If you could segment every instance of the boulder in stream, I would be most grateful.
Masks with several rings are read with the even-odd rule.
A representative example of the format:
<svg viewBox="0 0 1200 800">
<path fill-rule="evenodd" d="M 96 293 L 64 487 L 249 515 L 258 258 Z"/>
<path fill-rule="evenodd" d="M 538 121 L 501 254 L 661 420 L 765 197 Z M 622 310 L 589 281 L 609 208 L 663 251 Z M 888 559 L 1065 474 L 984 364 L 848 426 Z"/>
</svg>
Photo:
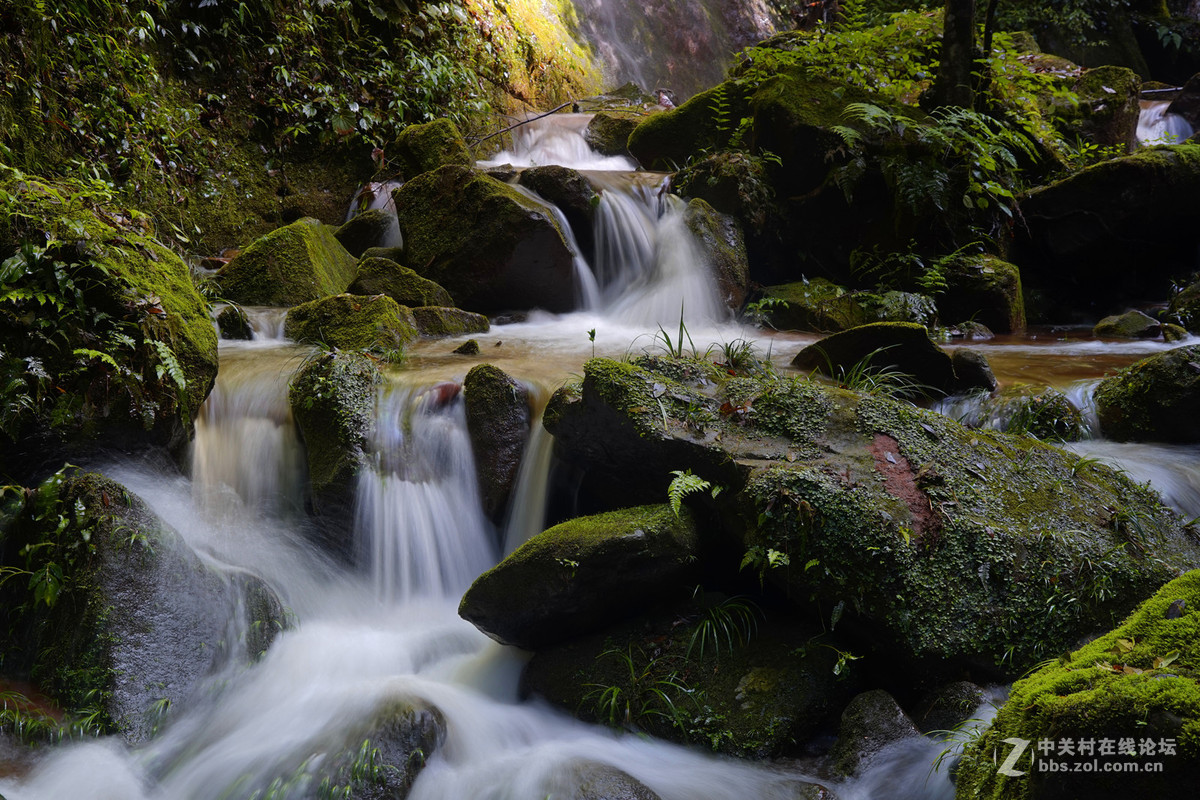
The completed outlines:
<svg viewBox="0 0 1200 800">
<path fill-rule="evenodd" d="M 517 179 L 519 185 L 535 192 L 542 198 L 562 211 L 584 256 L 592 260 L 595 251 L 593 228 L 595 209 L 599 202 L 599 196 L 586 176 L 575 170 L 556 165 L 530 167 L 521 171 Z"/>
<path fill-rule="evenodd" d="M 837 741 L 831 753 L 835 771 L 846 776 L 854 775 L 885 747 L 906 738 L 912 738 L 920 735 L 914 723 L 889 693 L 879 688 L 856 695 L 842 712 Z"/>
<path fill-rule="evenodd" d="M 1122 314 L 1109 316 L 1102 319 L 1094 326 L 1093 333 L 1096 337 L 1107 338 L 1140 339 L 1157 338 L 1162 334 L 1163 325 L 1159 321 L 1140 311 L 1130 310 Z"/>
<path fill-rule="evenodd" d="M 165 713 L 188 702 L 204 680 L 232 661 L 248 662 L 259 657 L 286 623 L 282 606 L 272 590 L 258 577 L 242 572 L 223 573 L 195 553 L 135 495 L 121 485 L 97 473 L 71 474 L 66 468 L 18 500 L 7 502 L 0 514 L 0 550 L 5 570 L 15 572 L 0 587 L 0 604 L 8 610 L 8 624 L 0 639 L 6 674 L 30 680 L 62 706 L 87 731 L 117 733 L 128 743 L 141 743 L 152 736 Z"/>
<path fill-rule="evenodd" d="M 879 322 L 860 326 L 828 336 L 802 349 L 792 360 L 792 366 L 805 371 L 815 371 L 854 383 L 861 379 L 869 383 L 889 380 L 888 375 L 894 375 L 898 390 L 908 386 L 914 395 L 936 397 L 953 393 L 960 387 L 950 356 L 933 343 L 924 325 L 902 322 Z"/>
<path fill-rule="evenodd" d="M 349 294 L 368 295 L 385 294 L 401 305 L 412 308 L 426 306 L 454 307 L 455 303 L 449 292 L 435 282 L 422 277 L 414 271 L 388 258 L 371 256 L 362 258 L 358 263 L 356 276 L 347 289 Z"/>
<path fill-rule="evenodd" d="M 386 152 L 386 158 L 399 168 L 407 180 L 445 165 L 453 165 L 469 168 L 474 165 L 475 159 L 458 129 L 450 119 L 440 118 L 427 123 L 409 125 L 403 129 Z"/>
<path fill-rule="evenodd" d="M 1020 272 L 1017 266 L 992 255 L 959 256 L 950 260 L 942 267 L 947 288 L 937 299 L 938 312 L 943 321 L 974 320 L 999 333 L 1019 333 L 1025 330 L 1026 319 Z"/>
<path fill-rule="evenodd" d="M 448 289 L 462 308 L 488 314 L 515 309 L 541 308 L 560 313 L 574 308 L 574 256 L 550 210 L 495 179 L 460 166 L 446 166 L 412 179 L 394 193 L 401 229 L 405 238 L 405 265 Z"/>
<path fill-rule="evenodd" d="M 1159 441 L 1177 443 L 1200 441 L 1200 345 L 1187 345 L 1139 361 L 1104 379 L 1095 390 L 1094 399 L 1100 426 L 1106 436 L 1119 441 Z"/>
<path fill-rule="evenodd" d="M 517 477 L 523 452 L 529 437 L 531 415 L 529 390 L 498 368 L 489 364 L 480 364 L 470 369 L 463 383 L 463 389 L 468 431 L 471 440 L 485 513 L 494 519 L 499 518 L 504 512 Z"/>
<path fill-rule="evenodd" d="M 345 291 L 355 274 L 356 262 L 334 235 L 334 229 L 313 218 L 303 218 L 257 239 L 231 260 L 218 274 L 218 280 L 224 297 L 242 304 L 255 305 L 291 306 Z"/>
<path fill-rule="evenodd" d="M 486 316 L 453 308 L 433 306 L 411 308 L 418 330 L 422 336 L 431 337 L 457 336 L 474 333 L 487 333 L 490 329 L 490 322 Z"/>
<path fill-rule="evenodd" d="M 395 216 L 384 209 L 375 208 L 360 212 L 334 231 L 334 235 L 352 257 L 359 258 L 369 249 L 395 246 L 398 233 L 398 227 Z"/>
<path fill-rule="evenodd" d="M 749 281 L 749 265 L 745 241 L 741 226 L 734 217 L 718 212 L 704 200 L 694 199 L 688 203 L 683 220 L 710 261 L 723 302 L 730 308 L 740 309 L 747 297 Z"/>
<path fill-rule="evenodd" d="M 302 304 L 289 309 L 283 330 L 286 336 L 298 342 L 323 344 L 329 348 L 388 352 L 400 349 L 418 337 L 419 332 L 411 310 L 385 295 L 370 296 L 346 294 L 339 294 Z"/>
<path fill-rule="evenodd" d="M 620 156 L 631 157 L 628 147 L 628 138 L 639 122 L 639 118 L 631 115 L 623 115 L 607 112 L 598 112 L 590 120 L 584 132 L 584 139 L 592 149 L 605 156 Z"/>
</svg>

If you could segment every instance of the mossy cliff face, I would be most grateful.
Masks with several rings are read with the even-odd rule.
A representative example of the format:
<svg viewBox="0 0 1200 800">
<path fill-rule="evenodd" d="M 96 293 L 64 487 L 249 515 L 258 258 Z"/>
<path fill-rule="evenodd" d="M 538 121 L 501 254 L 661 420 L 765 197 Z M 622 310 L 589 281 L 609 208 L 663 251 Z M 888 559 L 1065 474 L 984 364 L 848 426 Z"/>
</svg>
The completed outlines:
<svg viewBox="0 0 1200 800">
<path fill-rule="evenodd" d="M 544 421 L 557 440 L 560 456 L 585 473 L 582 491 L 598 498 L 663 496 L 673 470 L 687 469 L 725 488 L 706 517 L 719 535 L 732 538 L 767 582 L 786 590 L 800 615 L 844 611 L 842 626 L 851 625 L 896 661 L 945 668 L 954 663 L 1002 664 L 1017 670 L 1087 634 L 1104 628 L 1176 571 L 1200 563 L 1200 549 L 1153 493 L 1116 473 L 1029 438 L 967 429 L 946 417 L 882 397 L 856 395 L 802 379 L 672 380 L 665 372 L 599 359 L 586 363 L 583 386 L 554 395 Z"/>
<path fill-rule="evenodd" d="M 499 181 L 461 166 L 445 166 L 409 181 L 393 194 L 405 243 L 405 265 L 446 288 L 464 309 L 484 313 L 538 307 L 557 312 L 570 310 L 574 304 L 572 253 L 550 211 Z"/>
<path fill-rule="evenodd" d="M 8 611 L 2 649 L 6 674 L 27 678 L 77 718 L 90 715 L 101 732 L 117 733 L 132 744 L 151 736 L 161 716 L 153 711 L 185 700 L 209 672 L 232 653 L 246 661 L 259 657 L 285 622 L 279 600 L 263 581 L 245 574 L 226 576 L 204 564 L 141 500 L 119 484 L 95 473 L 66 476 L 61 472 L 16 501 L 7 495 L 0 516 L 0 563 L 13 573 L 0 587 L 0 601 Z M 230 639 L 230 630 L 242 630 L 241 639 Z"/>
<path fill-rule="evenodd" d="M 495 567 L 480 576 L 464 596 L 458 613 L 500 642 L 533 650 L 590 631 L 642 609 L 650 602 L 683 589 L 693 577 L 698 541 L 690 515 L 676 516 L 667 505 L 653 505 L 626 509 L 562 523 L 533 537 Z"/>
<path fill-rule="evenodd" d="M 417 324 L 410 310 L 386 295 L 367 296 L 347 294 L 338 294 L 296 306 L 289 311 L 285 321 L 284 332 L 287 337 L 303 343 L 321 343 L 333 349 L 391 351 L 401 348 L 418 337 Z"/>
<path fill-rule="evenodd" d="M 1127 797 L 1132 786 L 1149 797 L 1191 798 L 1200 779 L 1200 584 L 1200 571 L 1193 571 L 1165 585 L 1115 629 L 1018 682 L 986 732 L 968 746 L 957 772 L 958 796 L 1014 800 L 1027 798 L 1084 797 L 1106 800 Z M 1030 745 L 1011 768 L 1021 775 L 1001 775 L 996 766 L 1010 754 L 1012 737 L 1030 740 Z M 1091 752 L 1061 753 L 1058 742 L 1090 742 Z M 1047 739 L 1057 745 L 1052 753 L 1039 752 L 1038 744 Z M 1045 764 L 1051 759 L 1064 766 L 1049 772 Z M 1076 767 L 1098 758 L 1100 768 Z M 1137 765 L 1137 775 L 1120 769 Z"/>
<path fill-rule="evenodd" d="M 191 437 L 193 418 L 211 388 L 217 370 L 216 333 L 183 261 L 153 237 L 150 219 L 112 204 L 109 193 L 81 183 L 44 181 L 0 168 L 0 198 L 10 214 L 0 221 L 0 261 L 6 262 L 0 281 L 0 373 L 3 379 L 4 407 L 0 415 L 0 470 L 15 476 L 30 476 L 46 465 L 56 466 L 66 448 L 78 455 L 94 448 L 164 446 L 178 453 Z"/>
<path fill-rule="evenodd" d="M 1195 365 L 1200 358 L 1200 346 L 1189 345 L 1141 360 L 1102 381 L 1095 391 L 1094 398 L 1101 428 L 1106 436 L 1121 441 L 1150 441 L 1191 442 L 1200 441 L 1200 369 Z"/>
<path fill-rule="evenodd" d="M 245 304 L 291 306 L 344 292 L 355 276 L 356 262 L 336 238 L 333 230 L 315 218 L 304 218 L 274 231 L 256 240 L 229 262 L 221 271 L 218 277 L 222 292 L 228 299 Z"/>
</svg>

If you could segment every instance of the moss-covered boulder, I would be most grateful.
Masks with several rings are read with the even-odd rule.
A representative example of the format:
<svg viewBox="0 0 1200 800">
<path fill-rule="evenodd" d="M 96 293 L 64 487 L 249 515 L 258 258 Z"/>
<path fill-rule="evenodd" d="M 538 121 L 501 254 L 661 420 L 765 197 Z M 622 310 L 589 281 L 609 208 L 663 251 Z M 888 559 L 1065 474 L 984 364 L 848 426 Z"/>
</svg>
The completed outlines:
<svg viewBox="0 0 1200 800">
<path fill-rule="evenodd" d="M 605 156 L 629 156 L 628 141 L 630 135 L 639 122 L 638 118 L 630 115 L 621 115 L 605 112 L 600 112 L 595 114 L 589 122 L 584 132 L 584 139 L 592 149 Z"/>
<path fill-rule="evenodd" d="M 391 163 L 399 168 L 407 180 L 445 165 L 453 165 L 470 168 L 474 165 L 475 159 L 458 129 L 449 119 L 439 118 L 428 123 L 410 125 L 402 130 L 392 145 L 387 148 L 386 156 Z"/>
<path fill-rule="evenodd" d="M 560 313 L 574 308 L 574 257 L 550 211 L 502 182 L 460 166 L 446 166 L 408 181 L 395 195 L 401 229 L 405 238 L 405 264 L 449 290 L 462 308 L 483 313 L 539 307 Z"/>
<path fill-rule="evenodd" d="M 966 428 L 947 417 L 880 396 L 861 395 L 800 378 L 776 380 L 730 379 L 596 359 L 586 363 L 583 384 L 563 388 L 550 400 L 544 418 L 565 464 L 581 473 L 578 501 L 601 504 L 615 496 L 638 503 L 666 492 L 673 472 L 687 470 L 724 489 L 715 500 L 701 493 L 691 495 L 711 536 L 737 547 L 747 568 L 758 571 L 766 584 L 785 590 L 801 615 L 841 609 L 838 634 L 856 631 L 887 656 L 890 669 L 915 664 L 933 672 L 1001 660 L 1018 670 L 1086 634 L 1104 629 L 1174 572 L 1200 562 L 1200 547 L 1152 491 L 1105 467 L 1027 437 Z M 1048 606 L 1067 610 L 1047 615 Z"/>
<path fill-rule="evenodd" d="M 965 721 L 972 717 L 977 708 L 984 704 L 987 694 L 982 687 L 969 681 L 958 680 L 937 687 L 927 692 L 920 698 L 912 715 L 912 719 L 922 733 L 956 730 Z"/>
<path fill-rule="evenodd" d="M 387 295 L 401 305 L 413 308 L 423 306 L 436 306 L 453 307 L 455 303 L 449 292 L 435 282 L 422 277 L 414 271 L 388 258 L 369 256 L 359 261 L 355 278 L 346 289 L 347 293 L 359 295 Z"/>
<path fill-rule="evenodd" d="M 1103 380 L 1093 393 L 1100 426 L 1106 437 L 1121 441 L 1146 441 L 1191 442 L 1200 441 L 1200 345 L 1189 345 L 1143 359 Z"/>
<path fill-rule="evenodd" d="M 533 537 L 495 567 L 481 575 L 465 593 L 458 613 L 485 633 L 503 643 L 533 650 L 596 630 L 639 611 L 653 601 L 679 591 L 695 581 L 696 531 L 689 514 L 676 515 L 667 504 L 631 508 L 564 522 Z"/>
<path fill-rule="evenodd" d="M 457 336 L 472 333 L 487 333 L 490 329 L 490 322 L 486 316 L 453 308 L 435 306 L 414 307 L 411 310 L 419 332 L 422 336 L 431 337 Z"/>
<path fill-rule="evenodd" d="M 259 657 L 284 624 L 283 606 L 263 581 L 245 571 L 224 574 L 203 560 L 138 498 L 121 485 L 99 474 L 61 471 L 40 486 L 14 496 L 6 493 L 0 512 L 0 560 L 7 578 L 0 586 L 0 602 L 6 610 L 6 625 L 0 637 L 6 675 L 30 681 L 69 713 L 64 725 L 87 717 L 85 727 L 96 733 L 115 733 L 131 744 L 149 739 L 167 708 L 185 706 L 202 682 L 233 658 L 247 663 Z"/>
<path fill-rule="evenodd" d="M 937 298 L 938 314 L 945 321 L 977 320 L 994 331 L 1002 333 L 1019 333 L 1025 331 L 1026 319 L 1020 272 L 1017 266 L 991 255 L 977 255 L 955 258 L 948 262 L 943 270 L 947 289 Z"/>
<path fill-rule="evenodd" d="M 1180 326 L 1193 333 L 1200 331 L 1200 282 L 1193 281 L 1172 296 L 1168 310 L 1171 318 L 1178 322 Z"/>
<path fill-rule="evenodd" d="M 1074 90 L 1079 102 L 1073 110 L 1071 125 L 1088 141 L 1101 145 L 1121 148 L 1126 153 L 1133 152 L 1137 146 L 1137 129 L 1140 106 L 1141 79 L 1137 73 L 1127 67 L 1108 65 L 1087 70 L 1075 83 Z"/>
<path fill-rule="evenodd" d="M 1193 571 L 1166 584 L 1115 629 L 1018 682 L 984 734 L 970 743 L 957 770 L 958 796 L 1018 800 L 1025 798 L 1082 797 L 1110 800 L 1127 797 L 1132 787 L 1150 797 L 1189 799 L 1200 778 L 1200 571 Z M 997 769 L 997 763 L 1011 756 L 1014 737 L 1030 742 L 1006 774 Z M 1046 740 L 1055 744 L 1053 752 L 1045 753 L 1039 745 Z"/>
<path fill-rule="evenodd" d="M 355 350 L 370 349 L 388 351 L 401 348 L 419 336 L 416 322 L 410 310 L 386 295 L 369 296 L 346 294 L 339 294 L 299 305 L 289 310 L 284 325 L 284 336 L 303 343 L 320 343 L 333 348 Z"/>
<path fill-rule="evenodd" d="M 693 597 L 689 590 L 684 599 L 646 610 L 638 618 L 537 650 L 522 676 L 521 692 L 541 698 L 585 721 L 626 728 L 736 756 L 759 759 L 796 755 L 855 690 L 854 668 L 848 664 L 838 666 L 840 642 L 814 628 L 780 619 L 760 610 L 743 598 L 707 592 Z M 606 703 L 605 691 L 619 700 L 617 709 Z M 664 700 L 677 704 L 680 714 L 672 714 Z M 624 701 L 630 702 L 631 715 L 624 716 Z M 731 636 L 720 636 L 721 625 Z"/>
<path fill-rule="evenodd" d="M 372 208 L 357 214 L 337 229 L 334 234 L 337 239 L 351 256 L 359 259 L 368 249 L 395 247 L 399 245 L 399 230 L 395 215 L 382 208 Z"/>
<path fill-rule="evenodd" d="M 1093 335 L 1100 338 L 1111 338 L 1134 339 L 1157 338 L 1162 334 L 1162 323 L 1145 313 L 1135 310 L 1129 310 L 1122 314 L 1109 316 L 1100 320 L 1093 328 Z"/>
<path fill-rule="evenodd" d="M 741 226 L 734 217 L 718 212 L 704 200 L 694 199 L 689 202 L 684 214 L 685 225 L 692 233 L 711 264 L 722 299 L 729 308 L 738 309 L 745 303 L 749 284 L 749 265 L 745 241 Z"/>
<path fill-rule="evenodd" d="M 311 509 L 325 543 L 335 552 L 347 557 L 352 553 L 352 520 L 355 485 L 359 473 L 368 466 L 366 454 L 373 425 L 377 388 L 382 380 L 378 368 L 369 357 L 357 353 L 336 351 L 324 353 L 306 362 L 293 377 L 289 389 L 289 401 L 306 454 L 311 498 Z"/>
<path fill-rule="evenodd" d="M 980 400 L 972 399 L 965 413 L 955 415 L 967 426 L 973 428 L 989 428 L 1015 434 L 1029 435 L 1045 441 L 1078 441 L 1087 433 L 1081 412 L 1066 395 L 1050 386 L 1015 384 Z"/>
<path fill-rule="evenodd" d="M 1190 207 L 1200 188 L 1200 143 L 1145 148 L 1132 155 L 1101 162 L 1027 194 L 1020 202 L 1025 225 L 1019 228 L 1011 259 L 1020 265 L 1026 289 L 1041 292 L 1048 306 L 1043 313 L 1061 318 L 1071 311 L 1095 312 L 1124 304 L 1131 297 L 1168 297 L 1173 282 L 1195 270 L 1195 254 L 1200 246 L 1200 230 L 1193 223 Z"/>
<path fill-rule="evenodd" d="M 217 277 L 224 297 L 242 304 L 291 306 L 345 291 L 355 274 L 355 259 L 334 236 L 334 229 L 313 218 L 304 218 L 276 230 L 254 241 L 222 268 Z"/>
<path fill-rule="evenodd" d="M 721 151 L 693 161 L 677 172 L 672 183 L 674 191 L 684 197 L 704 200 L 720 213 L 732 215 L 741 222 L 753 241 L 756 236 L 765 232 L 771 219 L 774 191 L 762 159 L 740 151 Z"/>
<path fill-rule="evenodd" d="M 191 437 L 194 419 L 211 388 L 217 371 L 217 335 L 207 309 L 182 259 L 153 236 L 151 220 L 80 183 L 44 181 L 0 168 L 0 192 L 14 212 L 0 220 L 0 394 L 0 472 L 15 480 L 37 480 L 62 464 L 106 449 L 137 450 L 158 446 L 180 456 Z"/>
<path fill-rule="evenodd" d="M 815 370 L 827 375 L 854 380 L 856 375 L 880 374 L 889 371 L 899 373 L 910 383 L 915 394 L 935 397 L 953 393 L 959 387 L 950 356 L 933 343 L 924 325 L 898 322 L 881 322 L 868 324 L 830 335 L 802 349 L 792 360 L 792 366 L 810 372 Z"/>
<path fill-rule="evenodd" d="M 216 321 L 222 339 L 233 340 L 249 340 L 253 338 L 253 331 L 248 317 L 243 309 L 236 305 L 228 305 L 217 314 Z"/>
<path fill-rule="evenodd" d="M 490 517 L 499 518 L 507 506 L 529 435 L 531 416 L 529 390 L 494 365 L 482 364 L 471 368 L 462 384 L 468 427 L 485 511 Z"/>
<path fill-rule="evenodd" d="M 527 168 L 521 171 L 517 179 L 518 184 L 532 191 L 562 211 L 583 254 L 590 259 L 594 253 L 593 217 L 600 197 L 587 178 L 576 170 L 556 165 Z"/>
<path fill-rule="evenodd" d="M 916 725 L 887 691 L 876 689 L 858 695 L 852 699 L 843 711 L 838 729 L 838 739 L 830 755 L 835 771 L 844 776 L 854 775 L 885 747 L 905 739 L 920 736 Z"/>
<path fill-rule="evenodd" d="M 758 304 L 765 322 L 776 329 L 826 332 L 844 330 L 865 324 L 870 321 L 868 314 L 855 294 L 822 278 L 765 287 Z"/>
</svg>

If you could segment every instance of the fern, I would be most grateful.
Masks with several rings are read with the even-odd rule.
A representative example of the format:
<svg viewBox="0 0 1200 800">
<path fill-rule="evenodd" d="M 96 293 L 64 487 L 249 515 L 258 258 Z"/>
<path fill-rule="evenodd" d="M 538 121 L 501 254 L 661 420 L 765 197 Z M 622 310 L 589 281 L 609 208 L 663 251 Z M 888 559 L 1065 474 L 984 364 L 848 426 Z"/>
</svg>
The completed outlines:
<svg viewBox="0 0 1200 800">
<path fill-rule="evenodd" d="M 120 366 L 110 354 L 104 352 L 86 348 L 78 348 L 72 351 L 74 355 L 83 357 L 87 360 L 93 359 L 97 359 L 116 370 L 120 371 Z"/>
<path fill-rule="evenodd" d="M 672 510 L 677 517 L 680 515 L 682 500 L 688 495 L 696 492 L 709 491 L 714 500 L 724 488 L 720 486 L 714 486 L 708 481 L 692 473 L 690 469 L 682 471 L 678 470 L 671 472 L 675 477 L 668 486 L 668 499 Z"/>
<path fill-rule="evenodd" d="M 156 366 L 156 375 L 161 380 L 166 373 L 181 391 L 186 390 L 187 382 L 182 366 L 172 350 L 166 343 L 156 340 L 150 340 L 150 343 L 156 352 L 161 363 Z"/>
</svg>

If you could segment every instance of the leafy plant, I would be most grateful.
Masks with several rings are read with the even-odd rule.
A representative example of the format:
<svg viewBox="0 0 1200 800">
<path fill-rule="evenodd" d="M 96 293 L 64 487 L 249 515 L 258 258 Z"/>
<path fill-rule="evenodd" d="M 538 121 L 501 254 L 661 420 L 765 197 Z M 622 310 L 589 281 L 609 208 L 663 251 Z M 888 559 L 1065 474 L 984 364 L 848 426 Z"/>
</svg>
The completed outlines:
<svg viewBox="0 0 1200 800">
<path fill-rule="evenodd" d="M 692 715 L 688 712 L 699 710 L 701 706 L 697 691 L 688 686 L 677 670 L 666 670 L 657 658 L 648 658 L 644 652 L 631 646 L 625 649 L 612 648 L 601 653 L 598 659 L 609 659 L 617 662 L 621 675 L 619 682 L 608 684 L 590 683 L 583 700 L 592 704 L 592 712 L 599 721 L 610 726 L 636 730 L 656 721 L 664 723 L 686 735 L 690 729 Z"/>
<path fill-rule="evenodd" d="M 756 632 L 762 612 L 754 602 L 745 597 L 729 597 L 714 605 L 708 607 L 693 628 L 685 658 L 691 659 L 694 652 L 698 658 L 704 658 L 706 652 L 712 652 L 719 656 L 722 651 L 732 654 L 736 648 L 747 644 Z"/>
<path fill-rule="evenodd" d="M 720 493 L 723 487 L 713 485 L 708 481 L 692 473 L 691 468 L 682 471 L 678 470 L 672 471 L 673 478 L 668 487 L 668 501 L 673 512 L 678 517 L 680 513 L 682 501 L 687 495 L 697 492 L 709 491 L 711 497 L 715 499 Z"/>
</svg>

